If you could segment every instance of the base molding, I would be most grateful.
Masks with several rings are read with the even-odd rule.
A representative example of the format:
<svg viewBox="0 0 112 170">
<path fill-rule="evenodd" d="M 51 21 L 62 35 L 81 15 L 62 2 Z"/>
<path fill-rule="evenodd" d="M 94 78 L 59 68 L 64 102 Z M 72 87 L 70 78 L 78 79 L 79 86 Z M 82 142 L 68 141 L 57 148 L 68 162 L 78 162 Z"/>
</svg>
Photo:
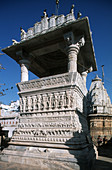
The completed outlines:
<svg viewBox="0 0 112 170">
<path fill-rule="evenodd" d="M 53 170 L 68 170 L 72 169 L 79 170 L 91 170 L 92 166 L 94 165 L 95 157 L 95 153 L 93 148 L 89 149 L 87 148 L 80 150 L 75 150 L 59 149 L 36 147 L 17 146 L 10 145 L 6 150 L 5 148 L 2 152 L 1 159 L 3 161 L 22 164 L 27 165 L 37 166 L 38 169 L 42 170 L 46 169 Z"/>
</svg>

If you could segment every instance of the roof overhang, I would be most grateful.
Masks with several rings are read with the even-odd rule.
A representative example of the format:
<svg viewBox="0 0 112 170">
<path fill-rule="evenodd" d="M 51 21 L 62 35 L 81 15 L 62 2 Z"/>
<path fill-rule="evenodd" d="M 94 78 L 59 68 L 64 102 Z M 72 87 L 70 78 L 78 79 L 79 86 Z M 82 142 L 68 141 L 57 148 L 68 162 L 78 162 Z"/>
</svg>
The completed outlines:
<svg viewBox="0 0 112 170">
<path fill-rule="evenodd" d="M 68 57 L 65 51 L 66 47 L 66 44 L 64 38 L 64 34 L 71 31 L 72 31 L 75 37 L 83 35 L 85 40 L 85 45 L 81 48 L 79 53 L 77 63 L 78 61 L 78 72 L 80 73 L 84 71 L 87 71 L 91 66 L 93 69 L 93 71 L 96 71 L 97 69 L 93 45 L 91 34 L 88 17 L 84 17 L 84 18 L 73 21 L 69 23 L 65 23 L 59 27 L 45 32 L 46 33 L 42 32 L 40 34 L 33 37 L 24 41 L 20 41 L 19 43 L 15 44 L 1 50 L 13 59 L 18 63 L 22 58 L 23 56 L 30 61 L 30 63 L 29 70 L 39 77 L 51 76 L 52 75 L 64 73 L 68 71 L 67 69 L 68 65 Z"/>
</svg>

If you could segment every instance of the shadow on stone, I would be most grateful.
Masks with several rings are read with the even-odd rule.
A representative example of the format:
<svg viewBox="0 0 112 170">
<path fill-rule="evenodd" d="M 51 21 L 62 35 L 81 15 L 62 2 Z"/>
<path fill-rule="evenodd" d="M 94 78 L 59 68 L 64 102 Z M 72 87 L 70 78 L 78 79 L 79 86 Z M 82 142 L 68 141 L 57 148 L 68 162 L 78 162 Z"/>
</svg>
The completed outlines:
<svg viewBox="0 0 112 170">
<path fill-rule="evenodd" d="M 76 109 L 76 113 L 77 117 L 75 117 L 79 120 L 75 120 L 75 122 L 79 122 L 80 126 L 83 129 L 76 129 L 79 131 L 75 132 L 74 131 L 74 135 L 73 138 L 69 139 L 65 144 L 65 145 L 69 146 L 69 153 L 72 155 L 74 155 L 74 157 L 77 161 L 78 166 L 79 164 L 79 169 L 82 170 L 90 170 L 94 169 L 95 159 L 97 158 L 95 158 L 96 156 L 92 141 L 92 139 L 90 135 L 88 130 L 87 121 L 83 113 L 82 113 L 77 110 Z"/>
</svg>

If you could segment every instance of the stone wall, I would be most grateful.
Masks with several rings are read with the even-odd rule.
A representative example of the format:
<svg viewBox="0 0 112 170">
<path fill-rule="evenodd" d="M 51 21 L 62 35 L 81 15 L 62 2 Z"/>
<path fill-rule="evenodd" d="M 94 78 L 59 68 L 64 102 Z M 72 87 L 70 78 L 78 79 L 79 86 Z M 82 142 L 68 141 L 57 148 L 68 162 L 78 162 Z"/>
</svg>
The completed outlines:
<svg viewBox="0 0 112 170">
<path fill-rule="evenodd" d="M 97 143 L 97 137 L 100 135 L 103 140 L 104 135 L 105 136 L 107 136 L 107 139 L 110 140 L 112 136 L 112 118 L 111 114 L 110 116 L 106 115 L 108 116 L 104 115 L 100 115 L 98 116 L 97 115 L 89 117 L 90 131 L 90 133 L 94 142 L 95 142 L 96 145 Z"/>
<path fill-rule="evenodd" d="M 74 137 L 75 132 L 79 133 L 83 132 L 87 133 L 88 130 L 85 111 L 86 105 L 83 107 L 85 102 L 84 97 L 87 91 L 84 85 L 83 87 L 83 81 L 79 73 L 68 73 L 60 75 L 52 76 L 47 78 L 43 78 L 31 81 L 18 83 L 18 87 L 20 91 L 19 93 L 20 97 L 20 119 L 18 127 L 13 136 L 11 142 L 25 142 L 29 141 L 33 143 L 35 142 L 48 143 L 52 145 L 57 143 L 62 144 L 68 143 L 72 145 L 78 141 Z M 82 138 L 86 141 L 86 135 Z"/>
</svg>

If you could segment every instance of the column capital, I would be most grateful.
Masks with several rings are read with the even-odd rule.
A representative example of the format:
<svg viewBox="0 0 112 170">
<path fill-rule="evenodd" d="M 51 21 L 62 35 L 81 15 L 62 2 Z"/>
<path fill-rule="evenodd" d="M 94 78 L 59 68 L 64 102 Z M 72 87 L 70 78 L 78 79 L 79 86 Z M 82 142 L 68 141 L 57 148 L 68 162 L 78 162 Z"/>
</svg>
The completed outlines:
<svg viewBox="0 0 112 170">
<path fill-rule="evenodd" d="M 80 50 L 80 47 L 84 46 L 85 42 L 84 38 L 83 36 L 75 37 L 74 36 L 73 32 L 69 32 L 64 34 L 64 38 L 66 43 L 66 49 L 69 61 L 68 64 L 68 71 L 71 72 L 77 72 L 77 56 Z"/>
<path fill-rule="evenodd" d="M 68 32 L 64 34 L 64 39 L 66 43 L 67 47 L 68 46 L 72 44 L 75 44 L 75 40 L 74 37 L 73 32 Z"/>
<path fill-rule="evenodd" d="M 85 71 L 81 73 L 81 75 L 85 85 L 86 87 L 86 80 L 88 72 L 89 71 Z"/>
<path fill-rule="evenodd" d="M 66 45 L 69 49 L 69 47 L 73 47 L 74 44 L 74 47 L 79 47 L 79 48 L 83 46 L 84 46 L 85 42 L 84 36 L 83 35 L 79 36 L 74 36 L 73 32 L 68 32 L 64 34 L 64 39 L 66 43 Z"/>
<path fill-rule="evenodd" d="M 30 62 L 30 61 L 26 59 L 22 59 L 20 60 L 19 61 L 20 65 L 23 64 L 28 68 L 29 68 Z"/>
</svg>

